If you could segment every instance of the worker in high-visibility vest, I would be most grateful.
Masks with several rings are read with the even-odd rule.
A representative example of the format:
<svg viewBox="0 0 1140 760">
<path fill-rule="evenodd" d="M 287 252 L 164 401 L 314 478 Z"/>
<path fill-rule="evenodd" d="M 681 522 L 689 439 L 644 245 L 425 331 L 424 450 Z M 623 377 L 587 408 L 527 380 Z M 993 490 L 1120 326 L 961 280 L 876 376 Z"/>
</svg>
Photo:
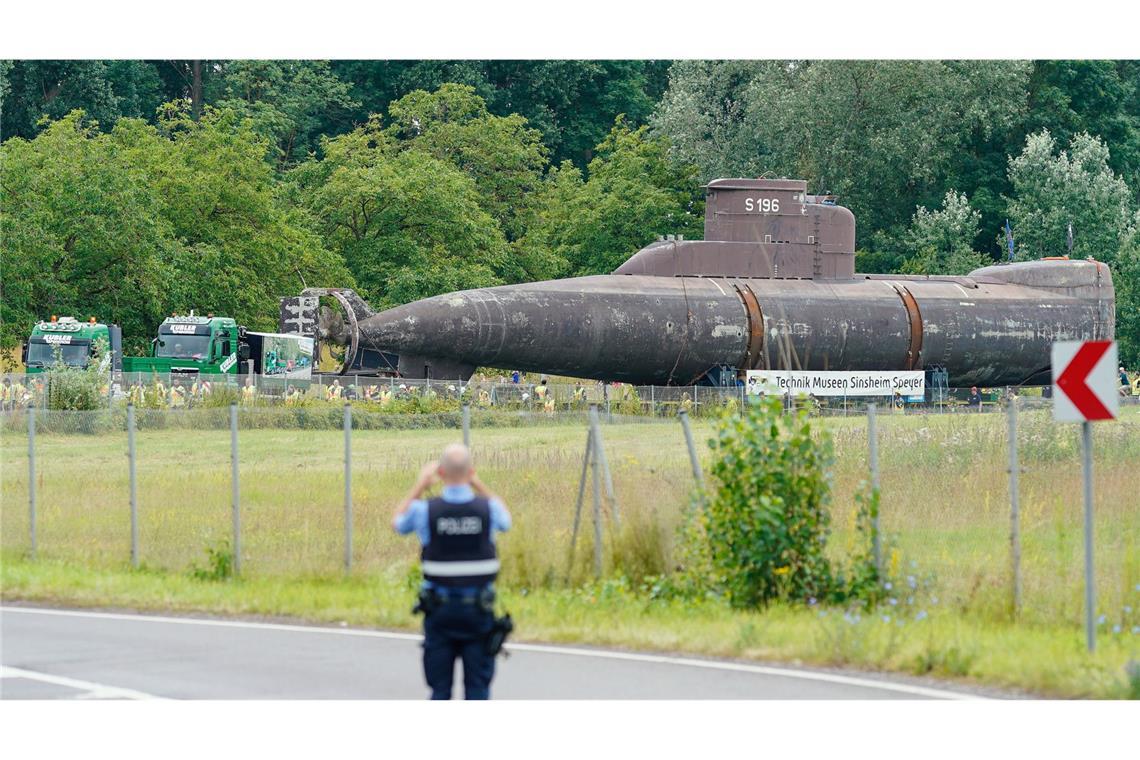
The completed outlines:
<svg viewBox="0 0 1140 760">
<path fill-rule="evenodd" d="M 23 383 L 18 380 L 11 385 L 9 400 L 9 408 L 13 409 L 26 406 L 29 399 L 27 390 Z"/>
<path fill-rule="evenodd" d="M 170 388 L 170 406 L 173 408 L 181 408 L 185 406 L 186 402 L 186 390 L 179 381 L 175 381 Z"/>
<path fill-rule="evenodd" d="M 254 385 L 252 377 L 246 377 L 245 385 L 242 389 L 242 403 L 248 405 L 252 405 L 255 401 L 257 390 Z"/>
<path fill-rule="evenodd" d="M 160 379 L 156 377 L 154 380 L 151 391 L 151 397 L 161 404 L 165 403 L 167 399 L 167 389 Z"/>
</svg>

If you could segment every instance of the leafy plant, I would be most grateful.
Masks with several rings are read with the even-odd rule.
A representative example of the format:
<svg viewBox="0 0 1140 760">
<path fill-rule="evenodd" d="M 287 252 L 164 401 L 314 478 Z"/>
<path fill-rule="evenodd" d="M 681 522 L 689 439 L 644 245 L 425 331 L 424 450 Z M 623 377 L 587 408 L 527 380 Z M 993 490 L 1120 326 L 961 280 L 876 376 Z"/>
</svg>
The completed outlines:
<svg viewBox="0 0 1140 760">
<path fill-rule="evenodd" d="M 206 551 L 207 558 L 205 567 L 195 566 L 191 571 L 191 576 L 197 580 L 210 581 L 217 581 L 226 580 L 234 576 L 234 556 L 227 542 L 223 542 L 218 546 L 207 546 Z"/>
<path fill-rule="evenodd" d="M 716 454 L 711 473 L 714 484 L 704 516 L 704 532 L 714 579 L 734 606 L 749 607 L 768 603 L 774 599 L 803 600 L 833 595 L 836 580 L 825 554 L 829 525 L 830 484 L 828 471 L 834 461 L 830 437 L 813 438 L 811 424 L 805 411 L 784 416 L 779 399 L 766 399 L 749 407 L 743 415 L 724 414 L 719 423 L 715 438 L 709 442 Z"/>
<path fill-rule="evenodd" d="M 99 337 L 92 346 L 92 355 L 86 367 L 75 367 L 65 364 L 60 357 L 60 350 L 56 346 L 54 364 L 47 370 L 48 408 L 54 410 L 89 411 L 104 408 L 107 404 L 107 396 L 108 370 L 103 367 L 101 358 L 107 353 L 107 341 Z"/>
</svg>

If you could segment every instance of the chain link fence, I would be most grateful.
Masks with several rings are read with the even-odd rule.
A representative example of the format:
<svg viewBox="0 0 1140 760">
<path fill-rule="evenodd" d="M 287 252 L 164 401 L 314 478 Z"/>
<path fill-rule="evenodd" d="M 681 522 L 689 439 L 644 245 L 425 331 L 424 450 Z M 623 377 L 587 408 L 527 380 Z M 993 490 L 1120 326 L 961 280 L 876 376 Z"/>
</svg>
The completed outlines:
<svg viewBox="0 0 1140 760">
<path fill-rule="evenodd" d="M 307 380 L 269 375 L 207 375 L 168 373 L 114 373 L 100 389 L 109 410 L 133 402 L 138 408 L 177 410 L 226 407 L 233 401 L 245 408 L 319 408 L 325 404 L 337 408 L 346 401 L 377 413 L 456 413 L 465 402 L 474 410 L 531 411 L 548 415 L 571 413 L 584 414 L 590 404 L 597 404 L 604 415 L 635 415 L 672 418 L 682 409 L 694 417 L 718 415 L 725 407 L 739 409 L 749 400 L 745 386 L 640 386 L 592 382 L 511 383 L 498 378 L 482 379 L 480 375 L 466 382 L 328 375 L 316 375 Z M 971 388 L 948 388 L 920 400 L 904 397 L 833 397 L 789 396 L 784 400 L 788 408 L 804 408 L 823 416 L 856 416 L 865 414 L 868 404 L 875 403 L 882 413 L 906 415 L 940 413 L 983 413 L 1003 410 L 1012 396 L 1018 396 L 1023 404 L 1046 405 L 1050 402 L 1047 388 L 1014 388 L 981 389 L 972 399 Z M 49 408 L 48 374 L 0 374 L 0 407 L 7 411 L 31 405 L 41 409 Z M 1140 387 L 1134 395 L 1130 389 L 1122 398 L 1122 405 L 1140 405 Z"/>
<path fill-rule="evenodd" d="M 1078 426 L 1054 424 L 1047 399 L 1021 397 L 1017 405 L 1018 564 L 1015 570 L 1008 402 L 981 413 L 916 414 L 878 407 L 876 417 L 883 567 L 898 584 L 900 610 L 931 604 L 952 605 L 972 615 L 1080 624 L 1083 606 L 1083 539 Z M 366 402 L 351 404 L 346 437 L 344 402 L 291 407 L 280 404 L 236 405 L 242 573 L 292 575 L 341 573 L 345 564 L 346 526 L 351 513 L 351 568 L 356 572 L 415 567 L 415 548 L 390 531 L 391 512 L 422 465 L 464 434 L 463 410 L 398 414 Z M 15 409 L 0 415 L 3 551 L 31 552 L 34 524 L 37 556 L 117 566 L 132 558 L 132 502 L 126 404 L 90 412 Z M 555 412 L 500 401 L 517 388 L 506 387 L 494 407 L 469 406 L 469 435 L 480 474 L 506 501 L 516 516 L 515 530 L 503 537 L 504 581 L 524 587 L 577 581 L 593 576 L 592 530 L 584 529 L 571 565 L 569 547 L 587 442 L 588 408 Z M 145 566 L 208 574 L 235 551 L 230 405 L 135 409 L 135 530 L 138 562 Z M 622 413 L 612 398 L 610 415 L 598 404 L 614 497 L 603 504 L 604 573 L 640 578 L 670 573 L 677 567 L 676 530 L 694 501 L 695 478 L 683 430 L 675 413 Z M 1094 425 L 1098 614 L 1107 630 L 1137 626 L 1140 586 L 1140 410 L 1124 407 L 1119 421 Z M 865 493 L 871 474 L 868 413 L 849 409 L 846 416 L 830 414 L 816 427 L 834 440 L 831 550 L 841 555 L 856 551 L 856 494 Z M 707 467 L 714 421 L 694 415 L 692 456 Z M 727 396 L 715 390 L 693 402 L 723 410 Z M 683 401 L 687 389 L 673 389 L 652 404 Z M 620 526 L 608 517 L 620 503 Z M 350 497 L 345 501 L 346 473 L 351 476 Z"/>
</svg>

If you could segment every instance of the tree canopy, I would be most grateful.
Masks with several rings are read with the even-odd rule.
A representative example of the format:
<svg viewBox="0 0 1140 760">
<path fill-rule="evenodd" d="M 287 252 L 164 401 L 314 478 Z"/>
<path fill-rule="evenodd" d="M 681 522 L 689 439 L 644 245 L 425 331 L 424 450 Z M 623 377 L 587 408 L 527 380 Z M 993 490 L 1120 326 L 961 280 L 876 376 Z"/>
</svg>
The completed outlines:
<svg viewBox="0 0 1140 760">
<path fill-rule="evenodd" d="M 130 339 L 145 340 L 162 314 L 177 309 L 215 310 L 262 329 L 275 323 L 277 297 L 306 285 L 355 286 L 380 306 L 465 287 L 610 271 L 659 234 L 701 235 L 702 183 L 719 176 L 804 177 L 813 191 L 830 191 L 857 215 L 857 265 L 863 272 L 960 273 L 1006 257 L 1003 228 L 1008 218 L 1020 259 L 1065 253 L 1071 223 L 1074 256 L 1093 256 L 1112 265 L 1119 295 L 1117 321 L 1126 363 L 1140 363 L 1136 249 L 1140 189 L 1140 63 L 1127 61 L 358 61 L 127 60 L 123 61 L 0 61 L 0 176 L 3 346 L 19 341 L 34 318 L 65 311 L 119 321 Z"/>
</svg>

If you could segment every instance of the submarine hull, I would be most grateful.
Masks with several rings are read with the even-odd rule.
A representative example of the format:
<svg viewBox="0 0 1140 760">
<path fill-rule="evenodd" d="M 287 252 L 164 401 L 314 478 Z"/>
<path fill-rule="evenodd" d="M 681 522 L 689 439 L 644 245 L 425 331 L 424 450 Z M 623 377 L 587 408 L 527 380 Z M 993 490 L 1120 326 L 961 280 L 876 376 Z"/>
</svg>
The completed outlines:
<svg viewBox="0 0 1140 760">
<path fill-rule="evenodd" d="M 864 275 L 831 280 L 629 275 L 602 275 L 462 291 L 426 299 L 374 314 L 360 323 L 361 345 L 401 353 L 400 372 L 406 376 L 465 380 L 478 365 L 639 384 L 693 384 L 712 368 L 834 370 L 910 370 L 945 367 L 952 386 L 1043 384 L 1048 382 L 1051 342 L 1112 337 L 1112 289 L 1106 266 L 1097 262 L 1064 261 L 1045 268 L 1019 264 L 982 269 L 968 277 L 911 277 Z"/>
</svg>

